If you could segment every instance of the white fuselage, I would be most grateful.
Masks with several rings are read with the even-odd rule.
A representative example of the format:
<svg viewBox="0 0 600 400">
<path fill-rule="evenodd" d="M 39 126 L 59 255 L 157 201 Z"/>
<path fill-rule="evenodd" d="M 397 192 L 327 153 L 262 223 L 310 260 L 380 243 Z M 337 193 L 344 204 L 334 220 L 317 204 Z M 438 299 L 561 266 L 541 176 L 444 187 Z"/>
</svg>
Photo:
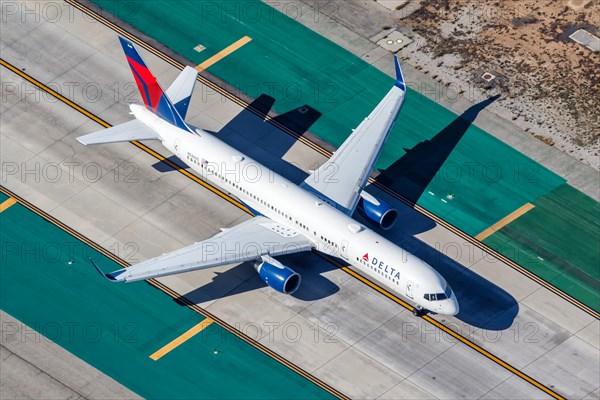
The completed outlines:
<svg viewBox="0 0 600 400">
<path fill-rule="evenodd" d="M 458 311 L 458 304 L 454 295 L 448 287 L 444 278 L 425 262 L 352 219 L 323 200 L 274 172 L 208 133 L 198 129 L 194 135 L 168 123 L 141 106 L 132 105 L 131 109 L 136 118 L 157 132 L 162 140 L 163 145 L 199 174 L 202 178 L 234 195 L 251 209 L 285 226 L 291 227 L 309 238 L 316 250 L 342 259 L 364 274 L 384 284 L 394 292 L 426 309 L 437 313 L 455 315 Z M 429 301 L 424 295 L 439 294 L 446 292 L 448 299 Z"/>
</svg>

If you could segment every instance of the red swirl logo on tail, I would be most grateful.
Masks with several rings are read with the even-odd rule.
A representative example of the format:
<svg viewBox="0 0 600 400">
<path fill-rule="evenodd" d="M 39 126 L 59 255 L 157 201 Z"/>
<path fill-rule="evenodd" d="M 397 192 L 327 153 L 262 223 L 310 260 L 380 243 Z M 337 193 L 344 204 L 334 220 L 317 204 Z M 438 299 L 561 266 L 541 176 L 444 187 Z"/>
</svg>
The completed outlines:
<svg viewBox="0 0 600 400">
<path fill-rule="evenodd" d="M 128 62 L 131 68 L 135 80 L 144 102 L 147 107 L 156 113 L 160 101 L 163 95 L 163 92 L 155 78 L 147 67 L 138 63 L 130 57 L 126 56 Z"/>
</svg>

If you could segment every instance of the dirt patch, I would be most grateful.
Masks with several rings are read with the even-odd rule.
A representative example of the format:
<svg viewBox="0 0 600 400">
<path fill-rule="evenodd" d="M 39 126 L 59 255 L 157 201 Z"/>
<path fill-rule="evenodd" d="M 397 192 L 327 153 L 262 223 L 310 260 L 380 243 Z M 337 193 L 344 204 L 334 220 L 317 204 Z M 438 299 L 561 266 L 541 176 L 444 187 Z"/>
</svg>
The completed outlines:
<svg viewBox="0 0 600 400">
<path fill-rule="evenodd" d="M 569 35 L 582 27 L 595 35 L 600 25 L 600 8 L 597 0 L 589 2 L 576 11 L 563 0 L 528 1 L 516 0 L 488 1 L 424 0 L 415 12 L 398 22 L 411 28 L 415 33 L 415 43 L 401 52 L 412 64 L 417 64 L 432 75 L 438 75 L 442 82 L 458 86 L 463 93 L 473 93 L 482 97 L 499 93 L 503 96 L 493 107 L 495 112 L 512 121 L 546 144 L 555 146 L 597 169 L 600 167 L 600 56 L 570 39 Z M 489 82 L 481 78 L 488 73 L 496 76 Z"/>
</svg>

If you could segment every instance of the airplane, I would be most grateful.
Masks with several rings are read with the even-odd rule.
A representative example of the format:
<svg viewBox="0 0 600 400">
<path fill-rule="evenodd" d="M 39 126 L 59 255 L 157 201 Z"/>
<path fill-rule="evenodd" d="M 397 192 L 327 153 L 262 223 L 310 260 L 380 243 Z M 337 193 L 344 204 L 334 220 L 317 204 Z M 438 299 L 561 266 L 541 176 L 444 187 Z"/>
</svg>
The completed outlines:
<svg viewBox="0 0 600 400">
<path fill-rule="evenodd" d="M 293 294 L 301 284 L 301 275 L 278 260 L 278 256 L 313 250 L 338 258 L 415 304 L 414 315 L 419 316 L 429 312 L 446 315 L 455 315 L 460 311 L 457 298 L 445 279 L 428 264 L 353 218 L 356 211 L 384 230 L 391 229 L 398 214 L 393 207 L 363 190 L 404 102 L 406 87 L 398 59 L 394 56 L 396 77 L 395 84 L 376 107 L 359 125 L 329 160 L 315 170 L 298 186 L 218 139 L 218 134 L 214 135 L 184 122 L 198 72 L 187 65 L 165 93 L 161 88 L 134 45 L 127 39 L 118 37 L 145 105 L 131 104 L 130 110 L 134 120 L 76 138 L 84 145 L 155 139 L 195 171 L 205 180 L 238 198 L 255 215 L 251 219 L 226 229 L 209 239 L 107 274 L 91 259 L 92 264 L 101 275 L 113 282 L 131 282 L 236 263 L 252 262 L 260 278 L 273 289 L 284 294 Z"/>
</svg>

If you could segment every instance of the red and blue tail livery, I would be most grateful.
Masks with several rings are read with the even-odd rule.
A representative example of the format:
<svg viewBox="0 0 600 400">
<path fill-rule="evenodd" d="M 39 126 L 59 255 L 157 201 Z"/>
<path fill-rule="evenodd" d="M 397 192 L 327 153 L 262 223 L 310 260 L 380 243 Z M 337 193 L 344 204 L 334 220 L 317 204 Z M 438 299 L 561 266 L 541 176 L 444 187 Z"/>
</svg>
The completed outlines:
<svg viewBox="0 0 600 400">
<path fill-rule="evenodd" d="M 185 130 L 189 130 L 183 119 L 168 97 L 162 89 L 133 44 L 128 39 L 118 36 L 128 62 L 146 108 L 159 116 L 168 122 Z"/>
</svg>

